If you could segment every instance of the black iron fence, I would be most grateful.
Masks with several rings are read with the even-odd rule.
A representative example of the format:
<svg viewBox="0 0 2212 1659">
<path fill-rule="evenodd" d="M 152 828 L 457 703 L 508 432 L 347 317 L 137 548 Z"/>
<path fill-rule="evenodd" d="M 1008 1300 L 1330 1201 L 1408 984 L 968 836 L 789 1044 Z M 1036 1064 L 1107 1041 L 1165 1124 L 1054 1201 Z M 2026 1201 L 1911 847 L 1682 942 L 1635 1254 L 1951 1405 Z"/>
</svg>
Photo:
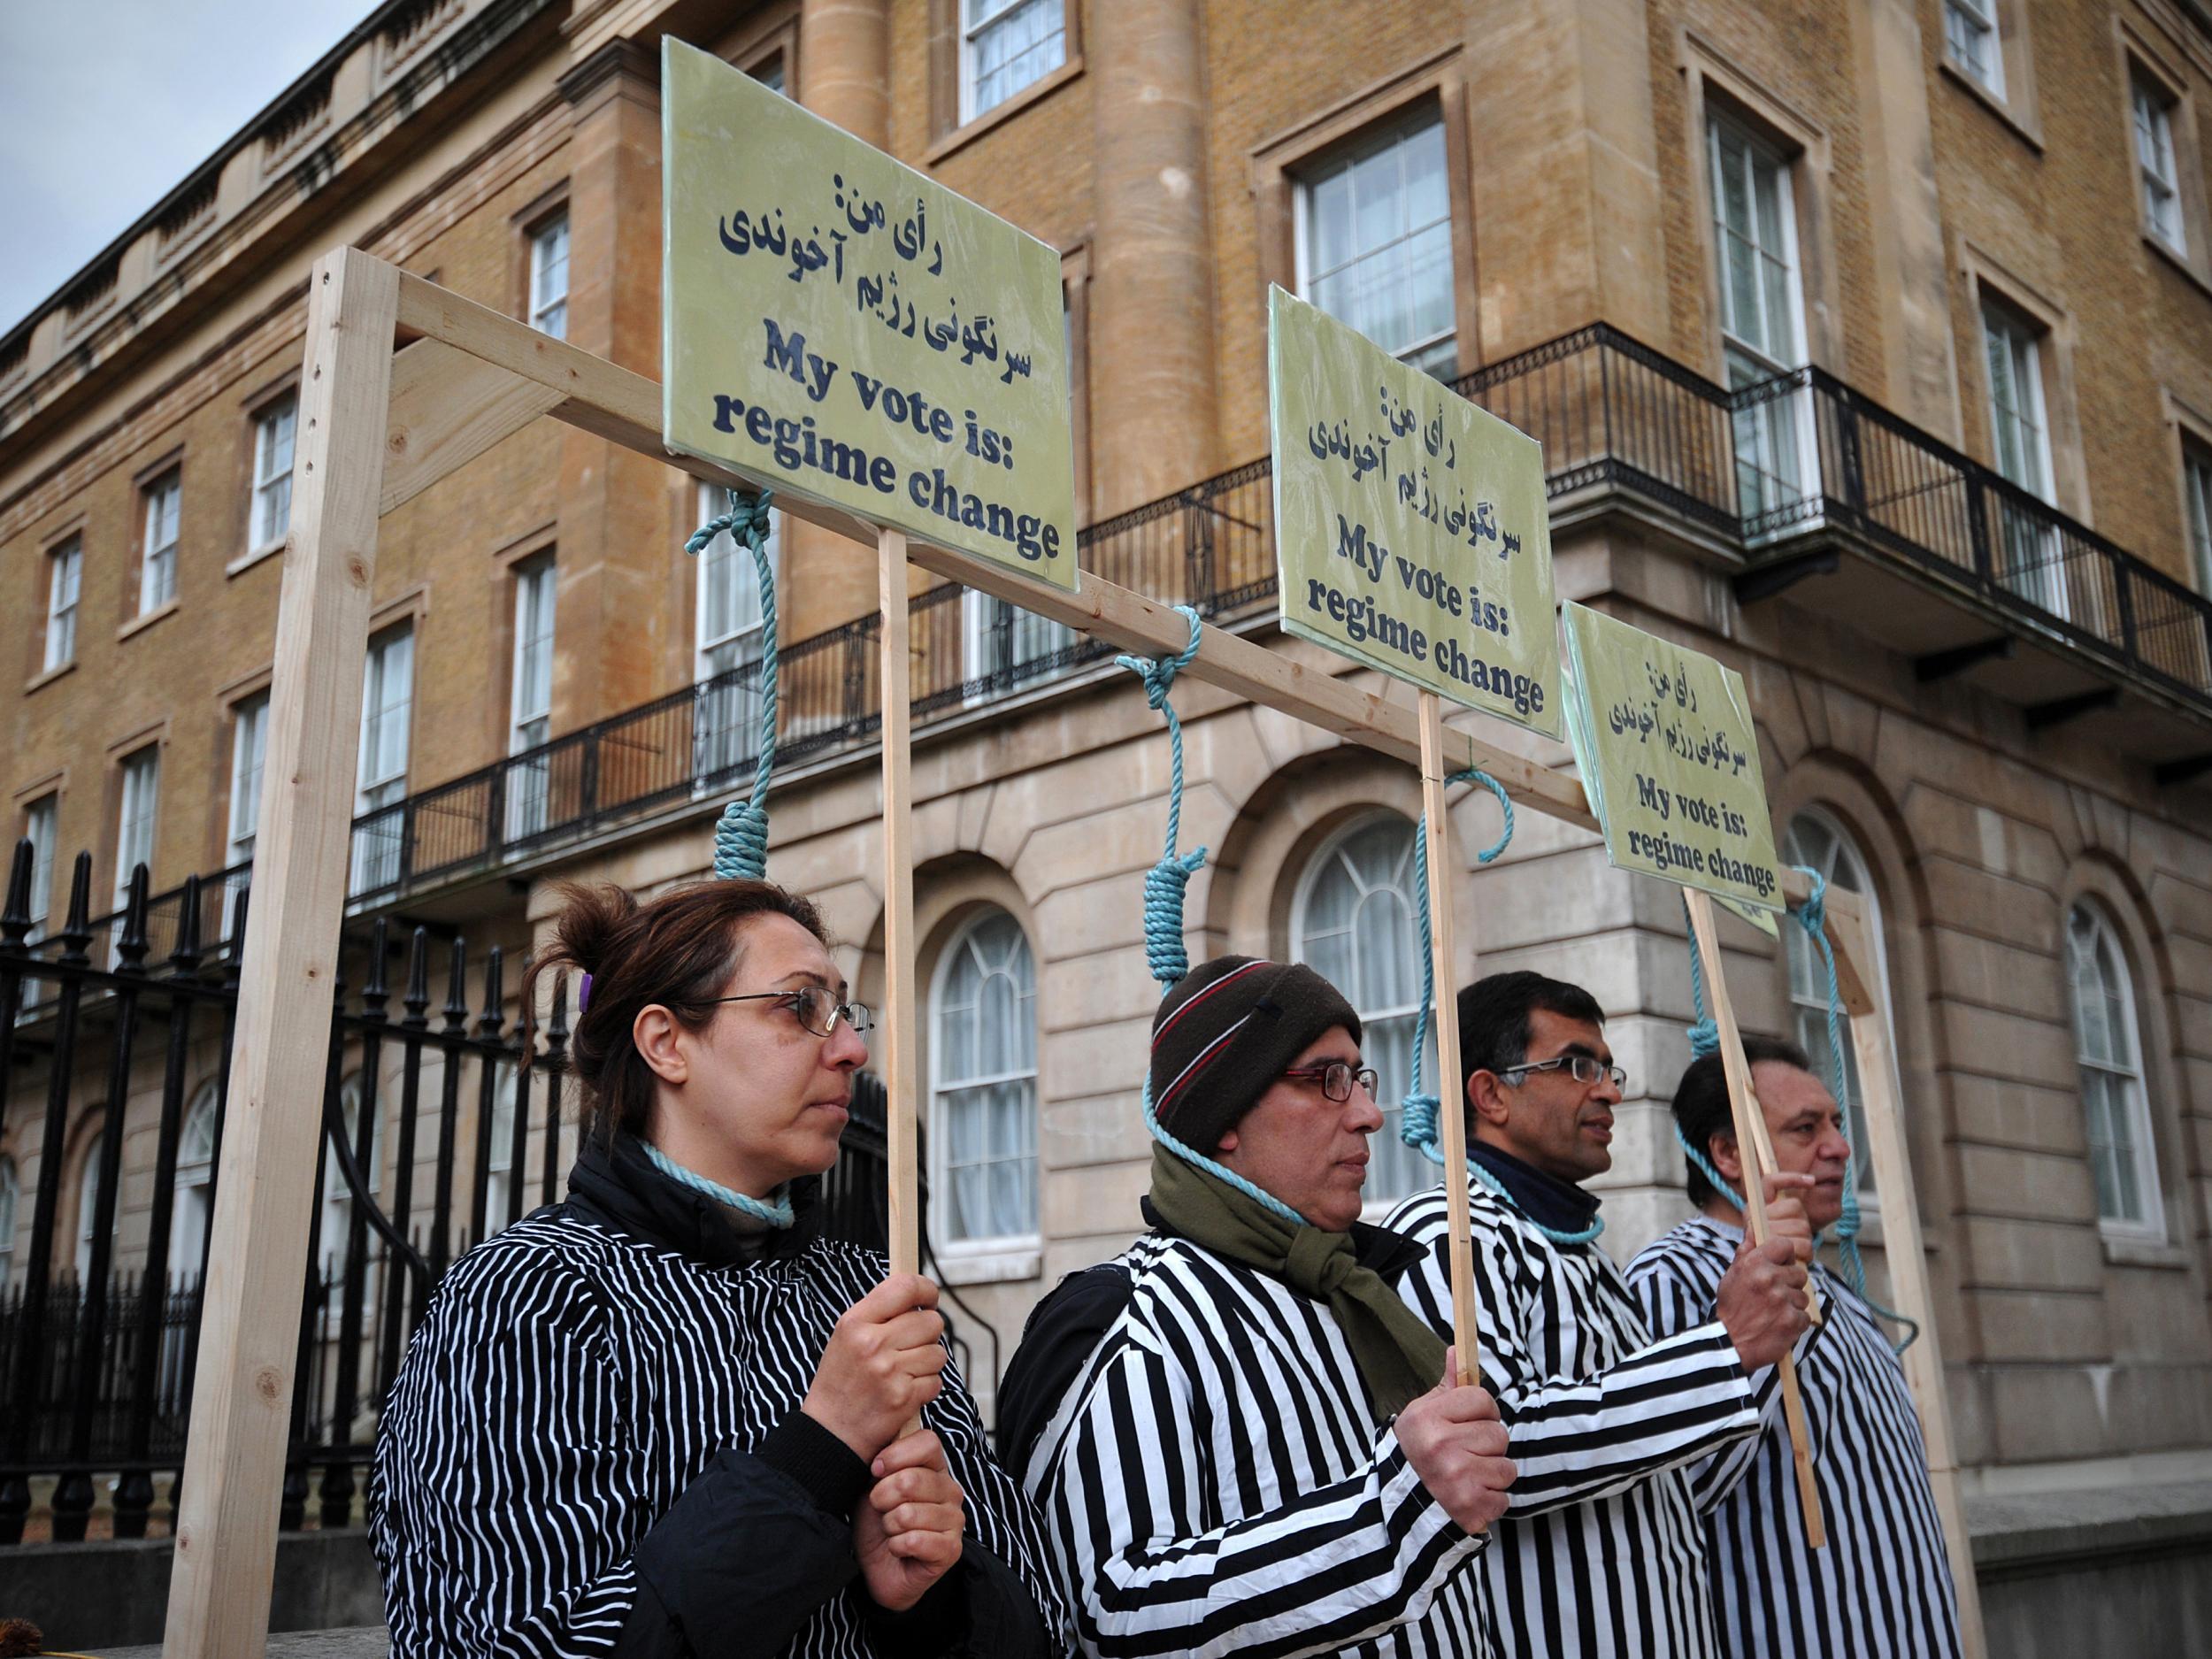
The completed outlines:
<svg viewBox="0 0 2212 1659">
<path fill-rule="evenodd" d="M 28 943 L 32 847 L 17 846 L 0 918 L 0 1122 L 25 1097 L 43 1102 L 27 1230 L 7 1216 L 5 1240 L 25 1240 L 0 1285 L 0 1545 L 22 1541 L 37 1477 L 53 1477 L 52 1537 L 83 1539 L 96 1506 L 96 1478 L 112 1476 L 115 1535 L 145 1537 L 155 1517 L 156 1478 L 181 1469 L 214 1206 L 248 895 L 235 881 L 188 882 L 164 911 L 148 901 L 142 866 L 107 938 L 89 917 L 90 855 L 75 859 L 63 927 L 37 949 Z M 547 1019 L 531 1033 L 507 1019 L 506 963 L 496 947 L 473 958 L 463 939 L 392 938 L 381 918 L 346 945 L 328 1031 L 319 1160 L 311 1194 L 281 1525 L 344 1525 L 354 1514 L 380 1406 L 436 1280 L 472 1244 L 557 1195 L 574 1150 L 575 1125 L 565 1106 L 568 986 L 557 977 Z M 888 1237 L 885 1098 L 879 1082 L 859 1078 L 840 1163 L 825 1182 L 825 1231 L 880 1249 Z M 133 1209 L 134 1265 L 124 1271 L 119 1225 L 126 1139 L 151 1126 L 156 1144 L 150 1201 Z M 89 1173 L 64 1192 L 70 1129 L 87 1101 L 117 1102 L 100 1115 Z M 956 1356 L 972 1363 L 971 1337 L 986 1341 L 995 1377 L 998 1334 L 964 1307 L 953 1325 Z M 219 948 L 203 946 L 202 923 L 219 915 L 226 931 Z M 157 956 L 150 941 L 165 917 L 167 949 Z"/>
</svg>

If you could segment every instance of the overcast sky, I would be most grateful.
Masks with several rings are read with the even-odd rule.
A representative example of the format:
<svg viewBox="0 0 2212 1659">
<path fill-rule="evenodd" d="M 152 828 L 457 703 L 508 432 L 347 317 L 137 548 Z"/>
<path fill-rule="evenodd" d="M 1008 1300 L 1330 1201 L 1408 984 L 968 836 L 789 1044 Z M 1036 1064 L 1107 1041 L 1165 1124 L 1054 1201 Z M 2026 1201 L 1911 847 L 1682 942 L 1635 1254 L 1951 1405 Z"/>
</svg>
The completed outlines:
<svg viewBox="0 0 2212 1659">
<path fill-rule="evenodd" d="M 0 0 L 0 334 L 9 331 L 373 10 L 373 0 Z"/>
</svg>

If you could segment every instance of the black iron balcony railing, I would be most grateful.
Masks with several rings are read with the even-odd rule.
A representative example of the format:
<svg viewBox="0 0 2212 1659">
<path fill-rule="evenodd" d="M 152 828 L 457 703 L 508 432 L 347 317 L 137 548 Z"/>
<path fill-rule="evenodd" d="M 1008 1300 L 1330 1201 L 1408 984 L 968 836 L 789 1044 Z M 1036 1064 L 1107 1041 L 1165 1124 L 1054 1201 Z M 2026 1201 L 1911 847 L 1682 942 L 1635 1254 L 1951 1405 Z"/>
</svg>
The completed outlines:
<svg viewBox="0 0 2212 1659">
<path fill-rule="evenodd" d="M 2212 603 L 1818 369 L 1802 369 L 1731 391 L 1601 323 L 1463 375 L 1454 387 L 1542 442 L 1550 496 L 1563 506 L 1605 491 L 1655 506 L 1758 565 L 1816 533 L 1840 533 L 2105 664 L 2212 717 Z M 349 900 L 362 910 L 743 787 L 755 760 L 757 668 L 748 664 L 357 818 Z M 1271 462 L 1265 457 L 1083 531 L 1079 542 L 1083 567 L 1121 585 L 1229 620 L 1256 615 L 1275 597 Z M 1103 658 L 1109 648 L 949 582 L 914 599 L 914 716 L 918 724 L 958 713 Z M 780 758 L 800 761 L 867 741 L 880 722 L 873 616 L 787 645 L 781 654 Z M 158 949 L 174 926 L 175 891 L 156 896 L 148 919 Z M 203 903 L 220 905 L 245 875 L 237 869 L 204 885 Z M 203 918 L 203 937 L 220 938 L 224 915 Z"/>
</svg>

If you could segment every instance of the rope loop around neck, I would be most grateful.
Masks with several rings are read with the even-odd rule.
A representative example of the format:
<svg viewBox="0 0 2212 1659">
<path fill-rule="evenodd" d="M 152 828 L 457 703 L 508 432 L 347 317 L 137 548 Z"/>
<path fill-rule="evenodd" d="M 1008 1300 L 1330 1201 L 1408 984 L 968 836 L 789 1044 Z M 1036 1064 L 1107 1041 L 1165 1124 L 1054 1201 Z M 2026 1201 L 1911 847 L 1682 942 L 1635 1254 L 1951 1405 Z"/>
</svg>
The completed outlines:
<svg viewBox="0 0 2212 1659">
<path fill-rule="evenodd" d="M 767 800 L 772 780 L 778 731 L 780 653 L 776 593 L 772 563 L 765 549 L 773 491 L 766 487 L 749 497 L 736 489 L 727 491 L 728 511 L 708 519 L 685 542 L 686 552 L 696 557 L 725 532 L 751 552 L 758 584 L 762 620 L 758 688 L 760 710 L 754 783 L 749 801 L 731 800 L 718 821 L 714 834 L 714 873 L 718 879 L 760 879 L 764 875 L 768 831 Z"/>
<path fill-rule="evenodd" d="M 639 1141 L 649 1161 L 664 1175 L 682 1185 L 772 1228 L 785 1229 L 794 1225 L 794 1211 L 787 1194 L 764 1202 L 738 1192 L 676 1163 L 650 1141 Z"/>
</svg>

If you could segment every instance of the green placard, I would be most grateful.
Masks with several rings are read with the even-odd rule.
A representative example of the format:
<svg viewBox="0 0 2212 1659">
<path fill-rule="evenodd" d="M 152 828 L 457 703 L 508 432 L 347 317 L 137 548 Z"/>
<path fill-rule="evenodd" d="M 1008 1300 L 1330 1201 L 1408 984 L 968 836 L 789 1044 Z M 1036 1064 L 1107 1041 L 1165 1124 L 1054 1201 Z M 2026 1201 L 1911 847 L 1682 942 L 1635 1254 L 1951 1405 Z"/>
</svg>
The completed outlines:
<svg viewBox="0 0 2212 1659">
<path fill-rule="evenodd" d="M 1069 591 L 1077 587 L 1068 368 L 1058 255 L 1045 244 L 784 98 L 710 53 L 664 38 L 664 434 L 668 449 L 723 464 L 747 478 L 941 546 L 983 557 Z"/>
<path fill-rule="evenodd" d="M 1786 907 L 1749 702 L 1742 677 L 1713 659 L 1571 602 L 1563 609 L 1569 667 L 1568 728 L 1586 793 L 1602 827 L 1611 864 L 1708 892 L 1771 935 L 1777 930 L 1772 913 Z"/>
<path fill-rule="evenodd" d="M 1313 306 L 1275 287 L 1270 293 L 1271 406 L 1281 620 L 1285 629 L 1455 702 L 1555 738 L 1560 734 L 1560 681 L 1544 472 L 1540 444 Z"/>
</svg>

